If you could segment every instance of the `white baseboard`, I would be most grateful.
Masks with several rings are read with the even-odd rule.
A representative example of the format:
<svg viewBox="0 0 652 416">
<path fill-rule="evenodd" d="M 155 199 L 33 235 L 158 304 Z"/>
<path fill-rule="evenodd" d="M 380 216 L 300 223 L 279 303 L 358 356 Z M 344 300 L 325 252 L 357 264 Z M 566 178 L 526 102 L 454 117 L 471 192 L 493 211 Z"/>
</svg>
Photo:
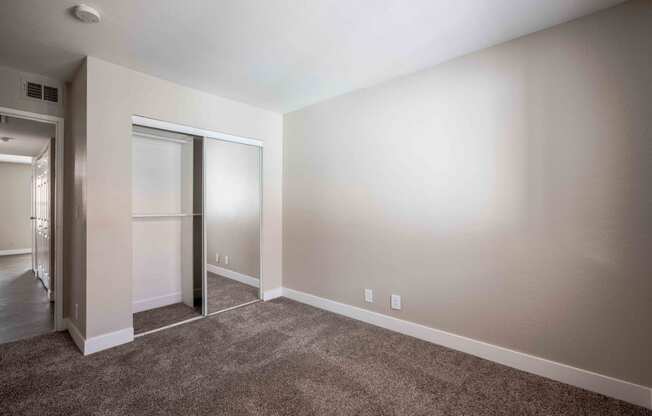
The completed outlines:
<svg viewBox="0 0 652 416">
<path fill-rule="evenodd" d="M 250 276 L 231 270 L 210 264 L 206 264 L 206 271 L 217 274 L 224 277 L 229 278 L 254 287 L 258 288 L 260 283 L 259 279 Z"/>
<path fill-rule="evenodd" d="M 263 295 L 263 300 L 266 301 L 281 297 L 283 296 L 283 288 L 281 287 L 277 287 L 279 288 L 272 289 L 264 292 Z"/>
<path fill-rule="evenodd" d="M 84 355 L 87 355 L 107 349 L 120 345 L 134 341 L 134 333 L 133 326 L 116 331 L 87 339 L 85 344 Z"/>
<path fill-rule="evenodd" d="M 23 254 L 28 254 L 32 253 L 32 249 L 30 248 L 26 248 L 24 249 L 16 249 L 4 250 L 0 250 L 0 256 L 14 255 Z"/>
<path fill-rule="evenodd" d="M 93 337 L 86 339 L 72 321 L 68 318 L 65 319 L 65 325 L 73 340 L 84 356 L 130 342 L 134 341 L 134 332 L 132 327 Z"/>
<path fill-rule="evenodd" d="M 133 300 L 132 307 L 132 313 L 135 313 L 144 311 L 173 304 L 182 302 L 182 292 L 176 292 L 170 294 L 134 301 Z"/>
<path fill-rule="evenodd" d="M 652 409 L 652 388 L 632 383 L 545 359 L 425 326 L 346 304 L 341 303 L 306 293 L 283 287 L 282 294 L 287 298 L 384 328 L 479 357 L 514 368 L 551 379 L 641 406 Z"/>
<path fill-rule="evenodd" d="M 80 351 L 84 354 L 85 341 L 84 337 L 71 319 L 65 317 L 64 322 L 65 328 L 66 328 L 74 342 Z"/>
</svg>

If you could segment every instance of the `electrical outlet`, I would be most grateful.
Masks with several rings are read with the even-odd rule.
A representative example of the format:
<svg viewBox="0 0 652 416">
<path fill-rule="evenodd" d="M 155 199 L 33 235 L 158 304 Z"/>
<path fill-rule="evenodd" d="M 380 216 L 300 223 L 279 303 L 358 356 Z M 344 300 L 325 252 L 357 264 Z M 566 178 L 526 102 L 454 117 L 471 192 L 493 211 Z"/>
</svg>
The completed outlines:
<svg viewBox="0 0 652 416">
<path fill-rule="evenodd" d="M 227 265 L 229 264 L 229 256 L 224 256 L 224 264 Z"/>
<path fill-rule="evenodd" d="M 220 262 L 220 254 L 218 253 L 216 253 L 215 258 L 216 263 L 219 264 Z"/>
<path fill-rule="evenodd" d="M 373 303 L 373 290 L 371 289 L 364 289 L 364 294 L 365 302 L 369 303 Z"/>
<path fill-rule="evenodd" d="M 392 294 L 391 297 L 391 309 L 400 310 L 401 310 L 401 296 L 399 295 Z"/>
</svg>

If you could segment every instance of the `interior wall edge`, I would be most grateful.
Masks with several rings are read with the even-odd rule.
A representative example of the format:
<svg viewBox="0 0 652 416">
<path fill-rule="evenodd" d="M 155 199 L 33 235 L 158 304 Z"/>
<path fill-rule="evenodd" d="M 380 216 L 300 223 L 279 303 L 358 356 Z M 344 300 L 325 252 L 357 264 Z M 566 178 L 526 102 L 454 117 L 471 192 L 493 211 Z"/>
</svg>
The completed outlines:
<svg viewBox="0 0 652 416">
<path fill-rule="evenodd" d="M 652 409 L 652 388 L 607 376 L 590 371 L 499 346 L 390 316 L 285 287 L 281 289 L 283 297 L 386 329 L 469 354 L 510 367 L 604 395 L 650 409 Z"/>
<path fill-rule="evenodd" d="M 85 338 L 75 324 L 73 320 L 68 317 L 64 318 L 65 327 L 72 339 L 75 344 L 82 354 L 84 353 Z"/>
<path fill-rule="evenodd" d="M 133 327 L 126 328 L 109 333 L 89 338 L 85 338 L 71 319 L 67 318 L 65 320 L 65 326 L 77 347 L 84 356 L 98 352 L 124 344 L 134 341 L 134 332 Z"/>
</svg>

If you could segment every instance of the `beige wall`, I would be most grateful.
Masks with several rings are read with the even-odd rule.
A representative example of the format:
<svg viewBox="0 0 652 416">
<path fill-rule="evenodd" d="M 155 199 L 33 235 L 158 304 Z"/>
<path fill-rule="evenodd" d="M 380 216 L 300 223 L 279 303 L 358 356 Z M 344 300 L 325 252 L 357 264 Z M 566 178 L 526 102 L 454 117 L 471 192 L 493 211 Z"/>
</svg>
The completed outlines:
<svg viewBox="0 0 652 416">
<path fill-rule="evenodd" d="M 648 386 L 652 386 L 652 334 L 650 323 L 652 305 L 652 101 L 652 2 L 637 1 L 442 64 L 432 69 L 376 87 L 348 94 L 284 116 L 284 286 Z M 390 293 L 403 295 L 403 311 L 389 310 Z M 375 289 L 375 304 L 363 303 L 363 288 Z"/>
<path fill-rule="evenodd" d="M 14 109 L 62 117 L 65 109 L 64 105 L 65 99 L 64 84 L 56 80 L 31 73 L 23 72 L 10 68 L 4 67 L 0 67 L 0 107 L 8 107 Z M 39 101 L 23 97 L 21 93 L 21 85 L 23 80 L 31 80 L 37 82 L 45 83 L 48 85 L 59 88 L 61 95 L 59 104 Z"/>
<path fill-rule="evenodd" d="M 86 176 L 87 102 L 86 64 L 84 61 L 75 75 L 71 83 L 66 85 L 66 93 L 68 97 L 66 104 L 66 122 L 64 136 L 64 233 L 63 237 L 64 247 L 64 317 L 69 318 L 83 335 L 86 336 L 86 184 L 85 180 Z M 77 305 L 78 313 L 74 313 Z"/>
<path fill-rule="evenodd" d="M 256 278 L 260 275 L 260 184 L 259 147 L 208 139 L 205 144 L 205 207 L 207 254 L 207 263 L 235 271 Z M 220 265 L 216 261 L 216 253 L 221 254 Z M 229 265 L 224 264 L 224 256 L 229 256 Z"/>
<path fill-rule="evenodd" d="M 29 218 L 31 214 L 31 165 L 26 164 L 0 162 L 0 196 L 2 200 L 0 204 L 0 250 L 32 249 L 31 224 Z"/>
<path fill-rule="evenodd" d="M 92 337 L 132 326 L 131 223 L 131 115 L 138 115 L 180 124 L 262 140 L 265 144 L 263 179 L 264 208 L 263 229 L 264 291 L 281 286 L 282 204 L 281 198 L 282 174 L 282 119 L 281 115 L 184 87 L 90 57 L 87 61 L 88 80 L 87 135 L 87 306 L 86 336 Z"/>
</svg>

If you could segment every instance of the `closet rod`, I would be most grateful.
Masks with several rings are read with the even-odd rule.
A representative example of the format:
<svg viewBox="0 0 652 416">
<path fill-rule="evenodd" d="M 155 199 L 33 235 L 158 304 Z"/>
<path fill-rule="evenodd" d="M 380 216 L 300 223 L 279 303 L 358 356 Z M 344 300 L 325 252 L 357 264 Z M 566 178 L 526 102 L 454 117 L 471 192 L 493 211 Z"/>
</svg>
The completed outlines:
<svg viewBox="0 0 652 416">
<path fill-rule="evenodd" d="M 187 144 L 192 142 L 192 138 L 184 139 L 180 139 L 167 137 L 146 133 L 135 131 L 131 132 L 134 136 L 144 138 L 157 140 L 166 141 L 182 144 Z"/>
<path fill-rule="evenodd" d="M 199 216 L 202 214 L 198 213 L 162 213 L 160 214 L 132 214 L 132 218 L 144 218 L 165 217 L 184 217 Z"/>
</svg>

